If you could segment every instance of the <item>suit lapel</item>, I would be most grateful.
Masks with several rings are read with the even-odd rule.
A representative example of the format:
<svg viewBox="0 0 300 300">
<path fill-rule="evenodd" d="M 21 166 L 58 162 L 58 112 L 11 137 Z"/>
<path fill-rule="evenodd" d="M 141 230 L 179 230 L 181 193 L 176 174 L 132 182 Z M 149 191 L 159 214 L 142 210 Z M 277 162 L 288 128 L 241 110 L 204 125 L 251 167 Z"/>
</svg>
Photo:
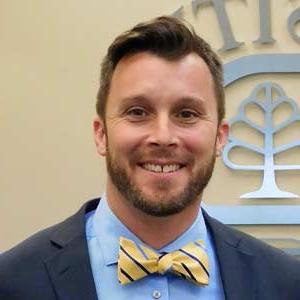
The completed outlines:
<svg viewBox="0 0 300 300">
<path fill-rule="evenodd" d="M 221 276 L 226 300 L 251 300 L 255 299 L 256 292 L 255 275 L 255 270 L 256 258 L 247 249 L 243 249 L 240 236 L 236 235 L 235 231 L 230 229 L 208 215 L 204 211 L 205 220 L 214 240 L 216 252 L 218 258 Z"/>
<path fill-rule="evenodd" d="M 89 258 L 85 232 L 85 215 L 87 212 L 96 208 L 99 201 L 95 201 L 89 202 L 76 214 L 62 223 L 57 231 L 52 235 L 51 242 L 54 249 L 55 247 L 55 254 L 45 260 L 45 265 L 59 300 L 96 300 L 97 296 Z"/>
</svg>

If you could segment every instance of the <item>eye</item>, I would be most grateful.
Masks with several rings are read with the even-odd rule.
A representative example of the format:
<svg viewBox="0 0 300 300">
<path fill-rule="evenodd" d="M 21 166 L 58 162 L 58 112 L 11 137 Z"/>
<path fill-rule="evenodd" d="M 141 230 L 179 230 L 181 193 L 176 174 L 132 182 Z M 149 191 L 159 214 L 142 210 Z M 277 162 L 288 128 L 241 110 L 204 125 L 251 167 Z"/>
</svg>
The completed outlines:
<svg viewBox="0 0 300 300">
<path fill-rule="evenodd" d="M 136 120 L 140 120 L 146 118 L 148 115 L 148 113 L 144 108 L 140 107 L 132 107 L 126 111 L 126 115 L 131 119 Z"/>
<path fill-rule="evenodd" d="M 177 115 L 178 118 L 182 121 L 187 122 L 191 122 L 195 121 L 198 117 L 198 113 L 192 110 L 184 109 L 186 110 L 181 110 Z"/>
</svg>

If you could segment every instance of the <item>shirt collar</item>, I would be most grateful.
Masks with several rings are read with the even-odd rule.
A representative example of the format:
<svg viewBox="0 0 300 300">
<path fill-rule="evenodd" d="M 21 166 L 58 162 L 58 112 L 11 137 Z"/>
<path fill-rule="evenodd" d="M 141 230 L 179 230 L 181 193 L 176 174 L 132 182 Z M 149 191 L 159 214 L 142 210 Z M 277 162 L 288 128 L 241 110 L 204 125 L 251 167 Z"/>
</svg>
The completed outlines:
<svg viewBox="0 0 300 300">
<path fill-rule="evenodd" d="M 146 245 L 121 222 L 110 209 L 107 202 L 106 194 L 104 193 L 93 217 L 93 226 L 97 241 L 102 253 L 105 264 L 110 265 L 118 262 L 119 240 L 121 236 L 132 240 L 136 243 Z M 169 252 L 174 251 L 193 241 L 201 239 L 206 243 L 207 241 L 207 231 L 203 216 L 201 209 L 200 209 L 197 217 L 191 226 L 180 236 L 169 244 L 158 250 L 154 250 L 157 252 Z"/>
</svg>

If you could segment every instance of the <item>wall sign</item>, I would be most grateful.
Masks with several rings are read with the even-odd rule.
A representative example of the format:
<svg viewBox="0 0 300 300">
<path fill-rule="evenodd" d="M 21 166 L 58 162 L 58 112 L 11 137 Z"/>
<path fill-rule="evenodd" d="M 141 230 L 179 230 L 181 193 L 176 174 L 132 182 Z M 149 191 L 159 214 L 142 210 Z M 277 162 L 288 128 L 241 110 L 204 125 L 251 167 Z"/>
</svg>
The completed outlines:
<svg viewBox="0 0 300 300">
<path fill-rule="evenodd" d="M 281 83 L 262 79 L 260 83 L 250 93 L 246 94 L 240 99 L 239 108 L 233 113 L 234 117 L 229 120 L 231 125 L 243 123 L 255 130 L 263 137 L 263 146 L 254 145 L 246 140 L 239 140 L 231 131 L 228 145 L 224 149 L 223 158 L 224 164 L 233 172 L 242 172 L 245 176 L 253 171 L 260 171 L 263 176 L 261 186 L 240 195 L 241 199 L 262 199 L 264 204 L 252 205 L 245 204 L 237 205 L 211 205 L 204 203 L 204 207 L 213 215 L 225 223 L 234 225 L 281 224 L 300 224 L 300 205 L 291 205 L 288 199 L 297 199 L 299 194 L 279 187 L 276 181 L 282 171 L 294 173 L 299 175 L 300 165 L 299 160 L 292 164 L 278 164 L 275 160 L 276 155 L 293 148 L 300 154 L 300 132 L 297 138 L 290 142 L 277 146 L 274 142 L 274 136 L 279 132 L 293 123 L 300 123 L 300 112 L 297 99 L 293 99 L 286 93 L 285 88 Z M 261 50 L 264 46 L 266 50 L 263 54 L 242 55 L 224 63 L 224 84 L 226 88 L 246 77 L 264 74 L 300 74 L 300 51 L 282 51 L 282 47 L 278 47 L 278 36 L 274 36 L 272 32 L 272 23 L 276 22 L 272 17 L 272 7 L 278 1 L 264 0 L 257 0 L 257 19 L 259 23 L 259 29 L 255 38 L 251 41 L 252 45 L 259 46 Z M 219 49 L 221 55 L 228 53 L 232 54 L 236 51 L 247 47 L 247 43 L 235 37 L 234 31 L 226 5 L 230 1 L 224 0 L 193 0 L 188 6 L 177 9 L 172 15 L 185 19 L 188 14 L 187 10 L 191 11 L 194 16 L 208 7 L 214 11 L 218 26 L 217 31 L 222 36 L 223 43 Z M 300 49 L 300 36 L 297 27 L 300 23 L 300 7 L 294 7 L 285 20 L 286 24 L 285 32 L 294 44 Z M 257 165 L 251 164 L 237 164 L 231 159 L 230 155 L 237 147 L 246 149 L 262 156 L 262 163 Z M 279 124 L 274 125 L 273 118 L 274 111 L 281 105 L 290 105 L 290 115 Z M 255 105 L 262 113 L 265 119 L 261 125 L 247 117 L 246 110 L 249 104 Z M 268 199 L 272 200 L 279 199 L 281 204 L 265 204 Z M 271 47 L 277 46 L 281 53 L 270 51 Z M 283 0 L 291 7 L 297 1 Z M 231 2 L 240 2 L 247 6 L 247 0 L 236 0 Z M 261 93 L 265 94 L 262 100 L 258 97 Z"/>
</svg>

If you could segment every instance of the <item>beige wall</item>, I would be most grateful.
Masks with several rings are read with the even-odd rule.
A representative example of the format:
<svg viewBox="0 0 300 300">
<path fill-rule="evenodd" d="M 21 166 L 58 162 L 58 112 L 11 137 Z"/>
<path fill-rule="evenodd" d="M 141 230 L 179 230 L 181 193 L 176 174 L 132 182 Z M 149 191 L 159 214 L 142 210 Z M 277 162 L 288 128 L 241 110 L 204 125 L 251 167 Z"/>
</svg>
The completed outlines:
<svg viewBox="0 0 300 300">
<path fill-rule="evenodd" d="M 94 107 L 100 60 L 113 37 L 140 21 L 163 14 L 170 14 L 182 5 L 186 5 L 186 17 L 197 27 L 197 31 L 209 40 L 215 48 L 221 48 L 222 42 L 213 10 L 207 6 L 196 17 L 192 16 L 188 5 L 191 1 L 176 0 L 130 1 L 113 0 L 109 1 L 33 0 L 22 1 L 12 0 L 1 0 L 0 5 L 0 104 L 0 133 L 1 139 L 0 154 L 0 250 L 6 250 L 34 232 L 61 220 L 76 210 L 86 200 L 100 195 L 103 190 L 105 181 L 105 169 L 103 160 L 97 158 L 92 136 L 91 122 L 95 115 Z M 247 43 L 243 49 L 222 55 L 223 61 L 228 61 L 239 55 L 266 52 L 266 48 L 253 46 L 252 41 L 258 37 L 258 17 L 256 1 L 228 1 L 227 7 L 231 18 L 236 38 Z M 212 203 L 217 202 L 225 196 L 233 202 L 240 201 L 238 197 L 243 191 L 236 189 L 236 179 L 240 187 L 245 183 L 240 175 L 230 173 L 219 160 L 216 173 L 206 193 L 206 200 Z M 273 32 L 279 42 L 273 47 L 268 47 L 269 52 L 279 52 L 286 49 L 290 52 L 299 52 L 299 45 L 292 40 L 286 31 L 286 19 L 290 12 L 300 5 L 300 0 L 288 1 L 272 1 L 277 3 L 273 13 Z M 239 100 L 241 90 L 250 92 L 256 83 L 248 77 L 243 83 L 240 89 L 228 89 L 229 118 Z M 300 187 L 296 184 L 300 178 L 300 171 L 284 179 L 282 185 L 288 185 L 293 192 L 300 194 Z M 299 102 L 299 93 L 295 86 L 300 78 L 295 75 L 287 80 L 290 93 Z M 275 231 L 271 228 L 260 228 L 252 233 L 260 236 L 270 236 Z M 288 227 L 292 238 L 299 237 L 300 227 Z M 224 189 L 213 188 L 220 182 L 224 182 L 225 177 L 228 183 Z M 251 176 L 251 184 L 255 186 L 260 177 Z M 281 227 L 281 231 L 286 231 L 285 227 Z"/>
<path fill-rule="evenodd" d="M 98 159 L 94 147 L 91 123 L 95 113 L 94 107 L 100 61 L 113 37 L 140 21 L 162 14 L 168 14 L 176 10 L 182 1 L 148 1 L 132 0 L 128 1 L 112 0 L 108 1 L 34 0 L 21 1 L 15 0 L 1 0 L 0 5 L 0 104 L 0 140 L 0 251 L 7 249 L 34 232 L 61 220 L 76 210 L 85 200 L 101 195 L 105 181 L 104 162 Z"/>
</svg>

